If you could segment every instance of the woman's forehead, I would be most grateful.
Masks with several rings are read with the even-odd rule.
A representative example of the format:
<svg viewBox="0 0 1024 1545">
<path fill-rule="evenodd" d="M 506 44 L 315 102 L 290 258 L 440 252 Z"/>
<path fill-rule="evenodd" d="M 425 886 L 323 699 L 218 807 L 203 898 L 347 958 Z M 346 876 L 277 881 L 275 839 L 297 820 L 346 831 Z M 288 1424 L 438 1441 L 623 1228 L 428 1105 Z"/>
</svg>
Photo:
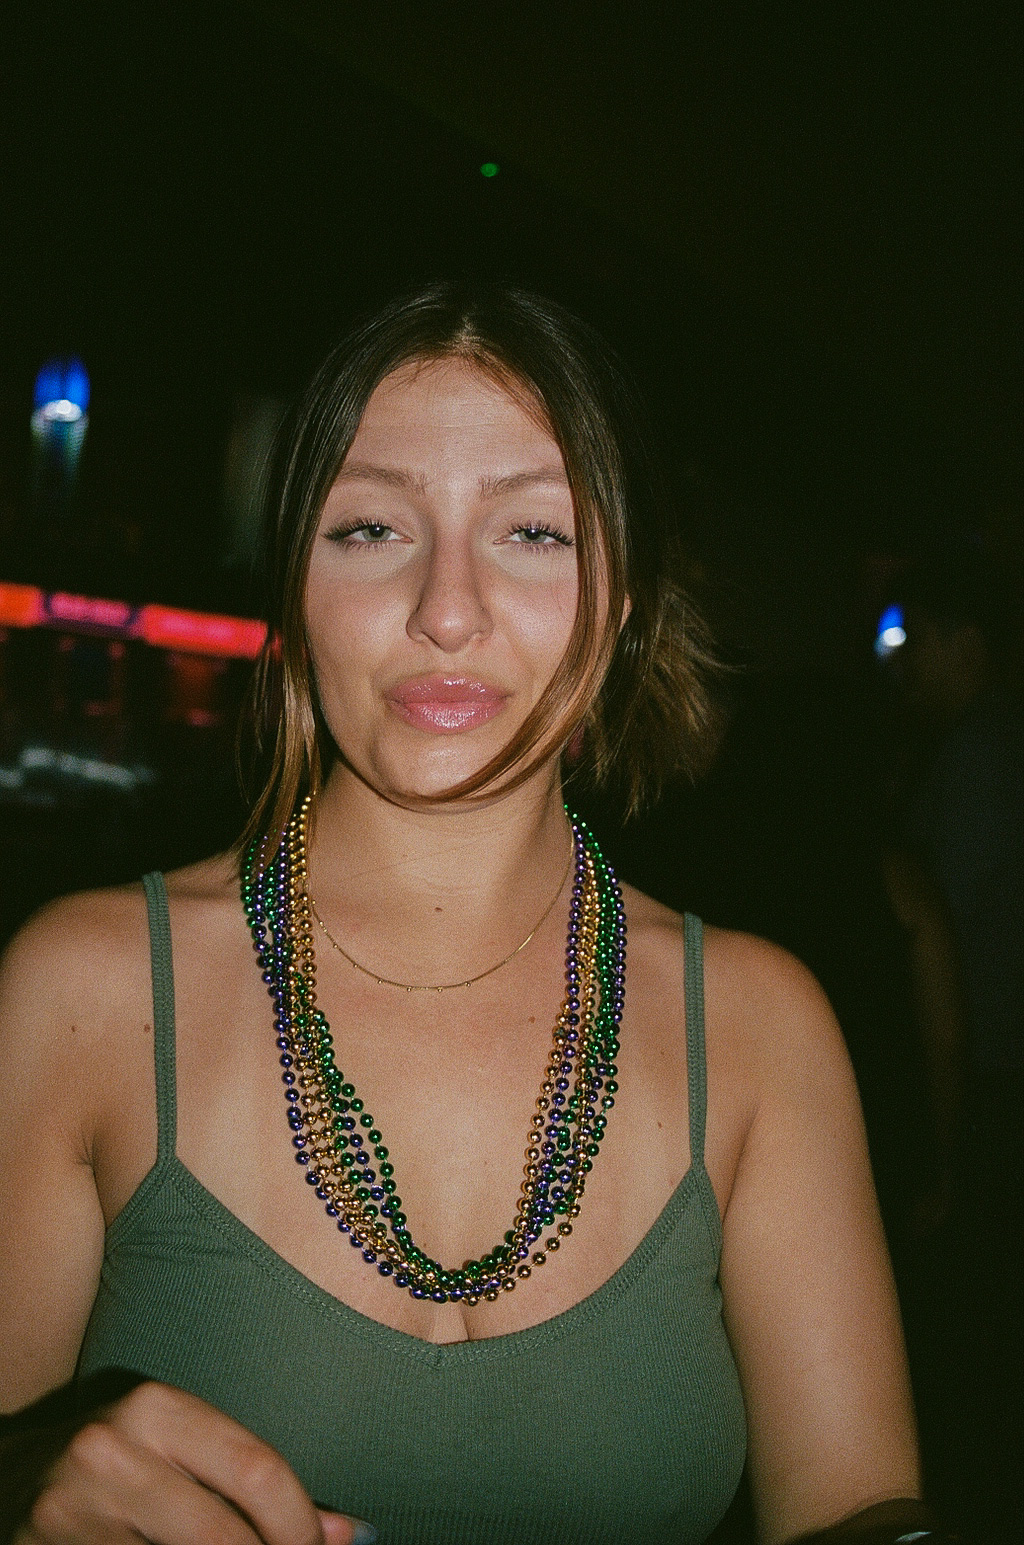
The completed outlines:
<svg viewBox="0 0 1024 1545">
<path fill-rule="evenodd" d="M 377 386 L 366 406 L 346 460 L 346 465 L 385 453 L 415 460 L 461 456 L 521 460 L 532 470 L 542 468 L 552 476 L 566 480 L 560 449 L 536 404 L 527 396 L 526 389 L 504 383 L 475 362 L 459 358 L 411 362 L 396 369 Z"/>
</svg>

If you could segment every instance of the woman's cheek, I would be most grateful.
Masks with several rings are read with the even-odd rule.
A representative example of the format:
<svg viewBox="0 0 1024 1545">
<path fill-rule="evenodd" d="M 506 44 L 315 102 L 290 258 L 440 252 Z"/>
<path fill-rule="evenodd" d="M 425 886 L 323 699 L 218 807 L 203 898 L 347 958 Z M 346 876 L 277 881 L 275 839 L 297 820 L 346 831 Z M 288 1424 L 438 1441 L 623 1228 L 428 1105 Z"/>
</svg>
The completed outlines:
<svg viewBox="0 0 1024 1545">
<path fill-rule="evenodd" d="M 307 633 L 314 656 L 333 663 L 336 668 L 372 667 L 385 649 L 388 637 L 401 629 L 394 600 L 375 588 L 360 586 L 340 588 L 335 585 L 327 594 L 311 588 L 307 600 Z"/>
<path fill-rule="evenodd" d="M 552 581 L 546 584 L 526 587 L 520 586 L 508 594 L 505 607 L 510 632 L 530 654 L 551 664 L 552 672 L 567 647 L 572 630 L 576 607 L 576 585 L 574 581 Z M 537 557 L 536 562 L 546 561 Z"/>
</svg>

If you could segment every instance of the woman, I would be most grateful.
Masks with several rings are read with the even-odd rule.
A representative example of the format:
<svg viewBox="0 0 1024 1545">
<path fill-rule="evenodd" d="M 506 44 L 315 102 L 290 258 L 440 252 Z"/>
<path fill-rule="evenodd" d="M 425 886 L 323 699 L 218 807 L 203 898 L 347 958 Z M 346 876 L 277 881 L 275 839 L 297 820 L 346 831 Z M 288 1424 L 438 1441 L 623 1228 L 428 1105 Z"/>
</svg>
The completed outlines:
<svg viewBox="0 0 1024 1545">
<path fill-rule="evenodd" d="M 116 1366 L 142 1378 L 130 1392 L 48 1425 L 46 1400 L 15 1423 L 7 1443 L 24 1504 L 17 1545 L 105 1540 L 284 1542 L 452 1542 L 704 1540 L 728 1506 L 747 1454 L 762 1538 L 924 1538 L 915 1439 L 898 1315 L 872 1190 L 854 1084 L 828 1003 L 797 962 L 758 940 L 700 927 L 615 881 L 589 833 L 563 807 L 563 764 L 603 776 L 616 765 L 634 803 L 692 754 L 705 718 L 698 643 L 670 572 L 664 508 L 646 489 L 616 371 L 597 339 L 551 304 L 510 290 L 470 297 L 440 285 L 387 308 L 329 358 L 300 407 L 284 455 L 273 529 L 274 609 L 256 694 L 273 766 L 240 851 L 134 887 L 59 901 L 36 918 L 10 948 L 3 979 L 4 1059 L 16 1090 L 4 1130 L 5 1221 L 3 1399 L 9 1411 Z"/>
</svg>

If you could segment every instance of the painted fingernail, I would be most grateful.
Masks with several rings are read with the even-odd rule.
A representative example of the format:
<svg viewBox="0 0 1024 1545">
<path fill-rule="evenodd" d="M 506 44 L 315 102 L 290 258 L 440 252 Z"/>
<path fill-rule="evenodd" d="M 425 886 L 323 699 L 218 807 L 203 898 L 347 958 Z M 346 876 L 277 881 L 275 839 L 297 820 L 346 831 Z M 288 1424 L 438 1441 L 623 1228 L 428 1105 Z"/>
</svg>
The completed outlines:
<svg viewBox="0 0 1024 1545">
<path fill-rule="evenodd" d="M 353 1520 L 355 1528 L 352 1545 L 373 1545 L 377 1538 L 377 1529 L 366 1521 Z"/>
</svg>

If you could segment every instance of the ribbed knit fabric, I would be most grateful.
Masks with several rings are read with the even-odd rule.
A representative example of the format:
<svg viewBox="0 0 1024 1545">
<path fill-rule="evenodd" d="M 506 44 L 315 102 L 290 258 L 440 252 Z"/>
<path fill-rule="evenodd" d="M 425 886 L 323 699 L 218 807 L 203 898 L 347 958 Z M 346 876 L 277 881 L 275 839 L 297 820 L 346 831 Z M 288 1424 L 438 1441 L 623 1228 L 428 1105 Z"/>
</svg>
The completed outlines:
<svg viewBox="0 0 1024 1545">
<path fill-rule="evenodd" d="M 153 968 L 159 1145 L 157 1162 L 108 1231 L 101 1283 L 79 1360 L 82 1377 L 104 1367 L 126 1367 L 193 1392 L 238 1419 L 284 1454 L 317 1502 L 372 1521 L 383 1545 L 616 1545 L 629 1541 L 699 1545 L 713 1528 L 735 1493 L 745 1456 L 745 1419 L 736 1370 L 721 1320 L 717 1275 L 721 1236 L 717 1206 L 703 1160 L 706 1095 L 700 923 L 686 918 L 686 991 L 692 1166 L 637 1249 L 603 1286 L 567 1311 L 524 1331 L 477 1341 L 437 1346 L 380 1324 L 341 1303 L 290 1266 L 213 1197 L 176 1157 L 173 983 L 166 895 L 160 876 L 146 876 Z"/>
</svg>

